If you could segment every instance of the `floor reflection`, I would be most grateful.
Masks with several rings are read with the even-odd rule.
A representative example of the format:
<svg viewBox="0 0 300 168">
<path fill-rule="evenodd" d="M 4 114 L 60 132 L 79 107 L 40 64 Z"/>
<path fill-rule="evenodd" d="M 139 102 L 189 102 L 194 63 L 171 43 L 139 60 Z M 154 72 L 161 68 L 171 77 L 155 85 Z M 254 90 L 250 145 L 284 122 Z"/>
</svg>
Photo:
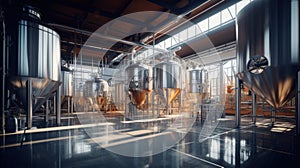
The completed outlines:
<svg viewBox="0 0 300 168">
<path fill-rule="evenodd" d="M 21 146 L 22 133 L 9 134 L 5 136 L 1 135 L 0 154 L 0 163 L 2 168 L 11 167 L 95 167 L 140 167 L 144 168 L 151 167 L 234 167 L 288 167 L 297 162 L 300 140 L 294 136 L 295 129 L 292 121 L 277 121 L 273 126 L 267 125 L 269 121 L 261 119 L 257 126 L 252 126 L 250 122 L 242 122 L 245 124 L 239 129 L 235 129 L 233 120 L 230 119 L 221 121 L 212 135 L 199 143 L 199 132 L 201 129 L 201 124 L 194 125 L 181 141 L 169 149 L 161 153 L 152 155 L 145 157 L 129 157 L 116 154 L 109 151 L 100 146 L 98 142 L 109 142 L 119 143 L 126 147 L 127 143 L 137 143 L 136 139 L 154 135 L 159 136 L 163 135 L 152 133 L 159 131 L 152 130 L 121 128 L 117 131 L 128 132 L 128 139 L 124 139 L 123 135 L 119 135 L 115 132 L 107 132 L 106 126 L 97 125 L 73 126 L 56 131 L 50 129 L 28 132 L 25 136 L 25 141 Z M 83 127 L 93 130 L 94 137 L 92 139 Z M 110 139 L 103 139 L 102 134 L 111 134 Z M 285 129 L 283 132 L 271 131 L 278 128 Z M 113 143 L 105 143 L 111 145 Z"/>
</svg>

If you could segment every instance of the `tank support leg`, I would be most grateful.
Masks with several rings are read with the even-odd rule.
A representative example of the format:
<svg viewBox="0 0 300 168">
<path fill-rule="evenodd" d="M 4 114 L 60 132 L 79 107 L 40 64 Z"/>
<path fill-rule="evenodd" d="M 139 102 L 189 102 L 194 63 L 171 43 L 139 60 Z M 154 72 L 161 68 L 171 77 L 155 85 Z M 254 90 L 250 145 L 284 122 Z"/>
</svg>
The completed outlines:
<svg viewBox="0 0 300 168">
<path fill-rule="evenodd" d="M 257 104 L 256 94 L 252 92 L 252 121 L 255 126 L 256 123 L 256 118 Z"/>
<path fill-rule="evenodd" d="M 56 99 L 56 124 L 59 125 L 61 124 L 61 86 L 59 86 L 56 92 L 56 97 L 55 95 Z"/>
<path fill-rule="evenodd" d="M 241 95 L 241 82 L 237 76 L 236 78 L 236 82 L 235 80 L 236 84 L 236 109 L 235 120 L 235 124 L 236 128 L 239 128 L 240 126 L 241 118 L 240 111 Z"/>
<path fill-rule="evenodd" d="M 33 109 L 32 105 L 33 107 L 33 102 L 32 97 L 33 99 L 32 92 L 32 82 L 30 78 L 28 81 L 27 79 L 26 86 L 26 93 L 27 99 L 26 103 L 27 109 L 26 107 L 27 112 L 26 119 L 26 125 L 27 129 L 30 129 L 32 126 L 32 117 Z"/>
<path fill-rule="evenodd" d="M 56 96 L 54 94 L 53 97 L 53 106 L 54 106 L 53 110 L 53 114 L 56 115 L 56 104 L 57 104 L 56 100 Z"/>
<path fill-rule="evenodd" d="M 71 105 L 70 110 L 72 115 L 74 110 L 73 107 L 73 97 L 69 98 L 71 99 L 71 103 L 70 103 Z"/>
<path fill-rule="evenodd" d="M 3 31 L 2 34 L 2 42 L 2 72 L 0 86 L 2 91 L 0 103 L 1 103 L 1 110 L 0 108 L 1 115 L 1 119 L 2 117 L 1 123 L 2 133 L 5 133 L 5 93 L 5 79 L 6 63 L 6 41 L 5 28 L 4 15 L 4 11 L 1 10 L 0 12 L 1 12 L 0 18 L 2 21 L 2 27 Z"/>
<path fill-rule="evenodd" d="M 299 136 L 300 136 L 300 70 L 298 73 L 297 87 L 296 102 L 296 118 L 295 116 L 296 120 L 296 135 Z"/>
<path fill-rule="evenodd" d="M 68 95 L 67 100 L 67 114 L 70 115 L 70 110 L 71 106 L 70 108 L 71 101 L 70 103 L 70 97 Z"/>
<path fill-rule="evenodd" d="M 272 127 L 276 121 L 275 119 L 276 115 L 275 111 L 276 113 L 276 109 L 274 108 L 272 108 L 271 111 L 271 121 Z"/>
<path fill-rule="evenodd" d="M 224 89 L 224 78 L 223 74 L 224 74 L 223 62 L 221 62 L 220 65 L 219 69 L 220 71 L 220 95 L 219 93 L 220 97 L 220 104 L 224 104 L 222 103 L 225 102 L 225 98 L 223 97 Z M 221 115 L 221 118 L 225 118 L 226 116 L 225 110 L 224 109 Z"/>
<path fill-rule="evenodd" d="M 48 123 L 49 121 L 50 107 L 50 100 L 47 100 L 46 103 L 45 118 L 44 116 L 45 123 Z"/>
<path fill-rule="evenodd" d="M 169 115 L 169 107 L 168 109 L 169 104 L 168 101 L 169 103 L 168 96 L 169 98 L 168 87 L 166 90 L 166 113 L 164 114 Z"/>
</svg>

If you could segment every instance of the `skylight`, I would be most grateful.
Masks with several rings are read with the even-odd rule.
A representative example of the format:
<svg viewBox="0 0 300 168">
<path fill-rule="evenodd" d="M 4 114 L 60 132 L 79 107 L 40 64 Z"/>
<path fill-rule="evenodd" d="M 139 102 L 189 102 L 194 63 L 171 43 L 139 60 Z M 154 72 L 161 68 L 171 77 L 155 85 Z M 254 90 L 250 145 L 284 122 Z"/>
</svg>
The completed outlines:
<svg viewBox="0 0 300 168">
<path fill-rule="evenodd" d="M 185 43 L 194 38 L 202 35 L 214 29 L 220 28 L 222 26 L 230 22 L 235 20 L 237 13 L 244 7 L 253 0 L 243 0 L 239 2 L 203 20 L 193 25 L 166 39 L 155 45 L 155 47 L 156 47 L 164 49 L 171 49 L 180 44 Z M 143 58 L 147 57 L 153 54 L 153 52 L 143 52 L 141 53 L 136 57 Z"/>
</svg>

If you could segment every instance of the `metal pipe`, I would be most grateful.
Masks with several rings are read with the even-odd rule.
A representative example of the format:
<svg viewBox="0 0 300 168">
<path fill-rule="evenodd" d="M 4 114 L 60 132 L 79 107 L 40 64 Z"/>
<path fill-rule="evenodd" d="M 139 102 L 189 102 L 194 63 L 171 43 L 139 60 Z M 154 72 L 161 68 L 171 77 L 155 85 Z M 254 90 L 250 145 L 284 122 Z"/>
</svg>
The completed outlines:
<svg viewBox="0 0 300 168">
<path fill-rule="evenodd" d="M 169 115 L 169 107 L 168 109 L 169 103 L 169 95 L 168 88 L 166 88 L 166 115 Z"/>
<path fill-rule="evenodd" d="M 61 40 L 61 43 L 63 43 L 79 46 L 79 47 L 83 46 L 88 48 L 102 50 L 107 51 L 111 51 L 121 53 L 131 54 L 129 52 L 116 50 L 106 48 L 102 47 L 96 46 L 85 44 L 79 44 L 74 42 L 66 41 Z"/>
<path fill-rule="evenodd" d="M 240 126 L 241 119 L 240 112 L 241 96 L 241 82 L 237 76 L 236 79 L 236 83 L 235 81 L 236 87 L 236 109 L 235 120 L 235 124 L 236 128 L 239 128 Z"/>
<path fill-rule="evenodd" d="M 155 101 L 155 93 L 150 94 L 152 95 L 152 104 L 151 102 L 152 108 L 152 115 L 154 118 L 155 114 L 155 104 L 156 106 Z M 156 40 L 155 42 L 156 39 L 155 36 L 154 32 L 152 35 L 153 41 L 152 39 L 152 43 L 153 49 L 155 47 Z M 155 64 L 155 58 L 154 57 L 152 58 L 153 64 L 152 66 L 156 65 Z M 157 109 L 157 116 L 159 116 L 159 112 L 160 113 Z M 154 53 L 154 49 L 153 52 L 153 56 L 155 52 Z"/>
<path fill-rule="evenodd" d="M 202 3 L 194 8 L 187 11 L 183 13 L 169 22 L 163 27 L 157 32 L 153 34 L 156 39 L 157 38 L 158 38 L 163 35 L 183 25 L 187 22 L 196 18 L 200 15 L 217 6 L 222 3 L 223 3 L 224 0 L 221 0 L 210 6 L 206 9 L 200 12 L 199 12 L 194 16 L 188 19 L 183 20 L 182 22 L 178 24 L 178 21 L 185 16 L 200 8 L 201 7 L 207 3 Z M 123 43 L 126 44 L 134 46 L 138 46 L 150 49 L 153 49 L 158 51 L 163 52 L 163 50 L 159 48 L 155 48 L 150 45 L 139 43 L 134 42 L 116 38 L 108 36 L 101 35 L 97 33 L 98 34 L 89 31 L 83 30 L 68 26 L 54 23 L 48 23 L 49 26 L 53 26 L 57 28 L 63 29 L 67 31 L 70 31 L 76 33 L 80 33 L 89 36 L 93 35 L 92 34 L 105 39 Z M 159 37 L 155 37 L 157 34 L 158 36 Z M 175 23 L 175 27 L 174 25 Z"/>
<path fill-rule="evenodd" d="M 68 95 L 67 100 L 67 113 L 69 116 L 70 112 L 70 97 Z"/>
<path fill-rule="evenodd" d="M 220 65 L 219 69 L 220 67 L 220 103 L 222 106 L 224 101 L 225 103 L 224 99 L 225 100 L 223 96 L 225 94 L 224 89 L 224 78 L 223 73 L 224 75 L 223 68 L 223 62 L 221 62 Z M 223 110 L 221 117 L 224 118 L 225 118 L 225 110 Z"/>
<path fill-rule="evenodd" d="M 134 61 L 134 57 L 136 53 L 136 50 L 134 49 L 132 49 L 131 57 L 131 61 Z"/>
<path fill-rule="evenodd" d="M 299 1 L 293 0 L 292 0 L 291 4 L 292 7 L 291 12 L 292 16 L 292 20 L 293 20 L 291 28 L 293 33 L 295 33 L 292 37 L 292 48 L 291 48 L 293 56 L 294 55 L 298 55 L 299 57 Z M 300 136 L 300 71 L 298 71 L 297 77 L 297 86 L 296 103 L 296 135 Z"/>
<path fill-rule="evenodd" d="M 73 97 L 69 98 L 71 99 L 70 107 L 71 105 L 70 110 L 71 114 L 73 114 L 73 110 L 74 112 L 73 107 Z"/>
<path fill-rule="evenodd" d="M 26 107 L 27 112 L 26 119 L 26 125 L 27 129 L 30 129 L 32 126 L 32 115 L 33 111 L 32 90 L 32 83 L 31 79 L 30 79 L 26 81 L 26 94 L 27 98 L 26 103 L 27 109 Z"/>
<path fill-rule="evenodd" d="M 71 88 L 73 89 L 72 92 L 74 93 L 73 96 L 76 97 L 79 95 L 77 94 L 76 96 L 76 82 L 77 82 L 75 78 L 75 72 L 77 68 L 77 56 L 75 53 L 74 59 L 73 63 L 74 61 L 74 70 L 72 72 L 73 79 L 72 77 L 72 82 L 74 86 L 74 87 Z M 73 97 L 72 98 L 73 100 Z"/>
<path fill-rule="evenodd" d="M 56 93 L 56 97 L 55 95 L 56 99 L 56 124 L 59 125 L 61 124 L 61 85 L 60 85 L 57 90 Z"/>
<path fill-rule="evenodd" d="M 149 107 L 149 93 L 146 93 L 146 102 Z M 149 108 L 147 108 L 147 119 L 149 116 Z"/>
<path fill-rule="evenodd" d="M 124 120 L 125 122 L 126 112 L 129 119 L 130 117 L 130 109 L 131 111 L 130 107 L 131 109 L 130 104 L 130 102 L 127 107 L 127 104 L 128 100 L 128 96 L 125 96 L 124 107 L 125 108 L 124 111 Z M 116 92 L 116 94 L 119 93 L 121 92 Z M 125 93 L 128 94 L 128 92 Z M 122 84 L 124 85 L 123 82 Z"/>
<path fill-rule="evenodd" d="M 50 107 L 49 103 L 50 105 L 50 100 L 48 100 L 47 99 L 46 104 L 45 116 L 44 119 L 47 124 L 49 121 Z"/>
<path fill-rule="evenodd" d="M 276 110 L 274 107 L 272 107 L 271 112 L 271 123 L 273 126 L 276 121 L 275 119 L 276 117 L 276 112 L 275 114 Z"/>
<path fill-rule="evenodd" d="M 2 122 L 1 120 L 2 133 L 5 133 L 5 93 L 5 81 L 6 61 L 6 37 L 5 28 L 4 15 L 4 11 L 1 11 L 2 26 L 3 30 L 2 35 L 3 40 L 2 57 L 2 66 L 1 85 L 1 91 L 2 89 L 1 99 L 0 104 L 1 102 L 1 110 Z"/>
<path fill-rule="evenodd" d="M 98 33 L 94 33 L 89 31 L 83 30 L 68 26 L 54 23 L 50 23 L 47 25 L 53 26 L 57 28 L 72 32 L 77 33 L 81 33 L 88 36 L 94 35 L 94 36 L 108 40 L 109 40 L 126 44 L 133 46 L 138 46 L 149 49 L 153 49 L 160 52 L 164 52 L 166 50 L 159 48 L 155 48 L 151 45 L 150 45 L 139 43 L 134 42 L 121 39 L 109 36 L 106 36 Z"/>
<path fill-rule="evenodd" d="M 296 135 L 298 135 L 299 137 L 300 133 L 300 71 L 298 71 L 298 75 L 297 86 L 296 103 Z"/>
<path fill-rule="evenodd" d="M 56 106 L 57 102 L 56 101 L 56 96 L 53 96 L 53 105 L 54 107 L 53 112 L 55 116 L 56 114 L 56 109 L 57 111 Z"/>
<path fill-rule="evenodd" d="M 252 92 L 252 121 L 255 126 L 256 122 L 256 117 L 257 107 L 257 103 L 256 94 Z"/>
</svg>

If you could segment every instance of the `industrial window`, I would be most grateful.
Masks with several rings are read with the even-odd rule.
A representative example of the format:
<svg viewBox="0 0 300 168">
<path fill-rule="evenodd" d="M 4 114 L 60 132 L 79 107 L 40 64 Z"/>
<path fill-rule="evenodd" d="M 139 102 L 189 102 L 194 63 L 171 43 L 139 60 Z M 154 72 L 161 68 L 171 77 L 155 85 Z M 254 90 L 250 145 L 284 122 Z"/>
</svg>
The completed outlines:
<svg viewBox="0 0 300 168">
<path fill-rule="evenodd" d="M 220 25 L 221 22 L 219 21 L 221 20 L 220 17 L 220 13 L 216 13 L 216 14 L 210 17 L 209 18 L 209 29 L 211 29 L 215 27 Z"/>
</svg>

